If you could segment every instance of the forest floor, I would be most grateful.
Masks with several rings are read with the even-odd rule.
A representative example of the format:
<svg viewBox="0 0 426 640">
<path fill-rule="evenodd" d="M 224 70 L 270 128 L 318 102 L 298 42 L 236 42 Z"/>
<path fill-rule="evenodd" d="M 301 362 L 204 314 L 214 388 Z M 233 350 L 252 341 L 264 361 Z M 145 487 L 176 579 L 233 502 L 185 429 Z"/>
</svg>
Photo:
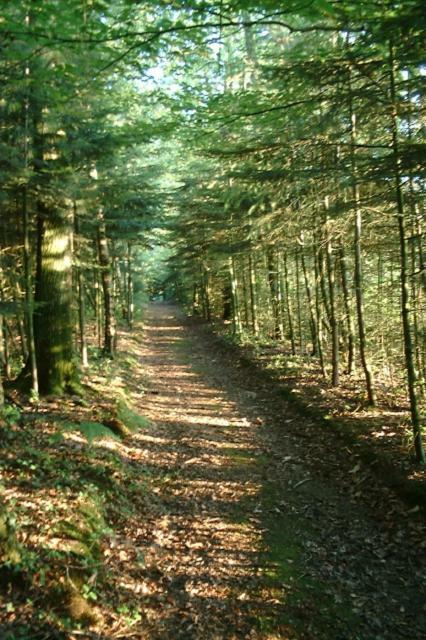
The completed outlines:
<svg viewBox="0 0 426 640">
<path fill-rule="evenodd" d="M 143 332 L 120 332 L 120 360 L 109 364 L 102 360 L 86 379 L 86 399 L 55 400 L 24 408 L 21 421 L 3 432 L 2 499 L 14 516 L 8 524 L 16 540 L 17 568 L 0 573 L 0 640 L 96 639 L 205 640 L 388 640 L 424 638 L 426 611 L 423 568 L 425 532 L 421 509 L 403 502 L 368 465 L 345 446 L 337 446 L 331 430 L 321 430 L 314 418 L 305 416 L 272 385 L 198 323 L 186 320 L 177 307 L 159 304 L 149 306 Z M 93 439 L 72 428 L 77 424 L 105 424 L 114 430 L 121 421 L 136 422 L 134 432 L 122 438 Z M 113 398 L 125 398 L 135 413 L 115 402 L 116 418 L 106 419 Z"/>
</svg>

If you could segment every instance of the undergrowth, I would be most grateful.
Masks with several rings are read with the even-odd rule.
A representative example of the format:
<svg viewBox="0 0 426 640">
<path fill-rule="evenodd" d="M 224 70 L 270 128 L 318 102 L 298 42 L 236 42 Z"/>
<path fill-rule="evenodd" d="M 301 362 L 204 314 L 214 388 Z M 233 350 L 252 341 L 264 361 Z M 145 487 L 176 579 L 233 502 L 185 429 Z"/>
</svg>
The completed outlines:
<svg viewBox="0 0 426 640">
<path fill-rule="evenodd" d="M 89 377 L 97 375 L 98 381 L 90 387 L 85 386 L 85 397 L 65 397 L 29 405 L 22 410 L 14 405 L 5 406 L 0 423 L 2 453 L 0 472 L 0 639 L 68 638 L 68 632 L 111 623 L 113 619 L 129 620 L 133 605 L 116 597 L 116 556 L 122 554 L 121 538 L 129 523 L 143 510 L 150 495 L 150 476 L 147 470 L 128 456 L 127 449 L 130 440 L 150 422 L 137 412 L 128 396 L 115 384 L 121 365 L 118 360 L 104 368 L 98 363 L 91 369 Z M 128 360 L 125 369 L 137 365 L 137 360 Z"/>
</svg>

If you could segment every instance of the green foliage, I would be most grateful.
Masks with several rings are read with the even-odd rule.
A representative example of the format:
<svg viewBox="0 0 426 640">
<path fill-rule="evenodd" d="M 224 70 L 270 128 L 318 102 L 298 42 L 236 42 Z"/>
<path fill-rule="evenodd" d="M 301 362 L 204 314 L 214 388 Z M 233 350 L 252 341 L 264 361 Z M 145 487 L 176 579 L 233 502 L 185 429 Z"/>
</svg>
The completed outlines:
<svg viewBox="0 0 426 640">
<path fill-rule="evenodd" d="M 141 621 L 142 617 L 140 611 L 138 607 L 131 607 L 125 604 L 117 607 L 117 613 L 122 616 L 128 626 L 132 626 Z"/>
<path fill-rule="evenodd" d="M 69 548 L 71 552 L 81 556 L 91 565 L 95 564 L 99 561 L 101 553 L 101 542 L 103 538 L 111 533 L 111 529 L 107 526 L 104 515 L 104 502 L 96 486 L 90 485 L 84 491 L 79 494 L 77 505 L 70 518 L 58 522 L 55 527 L 55 532 L 58 536 L 72 542 Z"/>
<path fill-rule="evenodd" d="M 86 438 L 89 443 L 91 443 L 96 440 L 109 439 L 120 439 L 118 435 L 108 427 L 101 423 L 89 421 L 84 421 L 79 423 L 67 422 L 61 423 L 60 428 L 63 431 L 77 431 Z"/>
<path fill-rule="evenodd" d="M 0 505 L 0 565 L 15 567 L 21 563 L 22 559 L 22 550 L 17 540 L 16 534 L 17 526 L 16 516 L 11 508 L 7 508 L 1 500 Z"/>
<path fill-rule="evenodd" d="M 6 316 L 13 317 L 18 313 L 22 311 L 22 306 L 19 302 L 15 301 L 10 301 L 6 302 L 4 301 L 0 301 L 0 316 Z"/>
<path fill-rule="evenodd" d="M 21 412 L 17 406 L 9 404 L 5 404 L 1 410 L 1 415 L 8 425 L 12 425 L 18 423 L 21 417 Z"/>
<path fill-rule="evenodd" d="M 150 422 L 146 417 L 140 415 L 128 406 L 128 404 L 123 400 L 119 400 L 117 403 L 117 415 L 118 419 L 124 423 L 124 424 L 132 433 L 149 426 Z"/>
</svg>

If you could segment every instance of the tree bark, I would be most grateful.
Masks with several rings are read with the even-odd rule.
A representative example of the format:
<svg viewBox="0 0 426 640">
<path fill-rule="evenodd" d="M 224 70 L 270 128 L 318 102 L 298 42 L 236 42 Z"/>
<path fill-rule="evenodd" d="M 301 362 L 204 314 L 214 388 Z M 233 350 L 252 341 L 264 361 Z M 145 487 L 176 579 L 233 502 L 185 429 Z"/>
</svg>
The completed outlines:
<svg viewBox="0 0 426 640">
<path fill-rule="evenodd" d="M 204 266 L 202 266 L 202 289 L 203 311 L 203 315 L 206 320 L 210 322 L 212 318 L 211 311 L 210 288 L 210 278 L 208 269 Z"/>
<path fill-rule="evenodd" d="M 244 328 L 248 329 L 250 323 L 249 300 L 249 293 L 247 285 L 247 279 L 244 261 L 242 261 L 241 277 L 242 281 L 243 309 L 244 307 L 244 322 L 243 324 Z"/>
<path fill-rule="evenodd" d="M 349 292 L 348 275 L 348 270 L 345 252 L 343 245 L 339 246 L 339 258 L 341 278 L 344 305 L 346 320 L 346 327 L 348 347 L 348 354 L 346 374 L 350 375 L 354 372 L 355 360 L 355 334 L 354 321 L 352 316 L 351 301 L 351 297 Z"/>
<path fill-rule="evenodd" d="M 320 348 L 318 341 L 318 330 L 317 326 L 314 302 L 306 264 L 304 249 L 304 237 L 302 232 L 299 239 L 302 270 L 304 278 L 306 294 L 307 298 L 310 318 L 310 322 L 312 343 L 312 356 L 316 356 Z"/>
<path fill-rule="evenodd" d="M 325 379 L 327 377 L 327 373 L 324 359 L 323 346 L 323 330 L 324 320 L 323 316 L 322 295 L 320 281 L 321 276 L 318 264 L 319 246 L 318 248 L 317 235 L 314 230 L 314 252 L 313 259 L 314 263 L 315 285 L 315 311 L 317 324 L 318 346 L 318 352 L 322 374 Z"/>
<path fill-rule="evenodd" d="M 127 244 L 127 309 L 127 318 L 128 324 L 130 331 L 133 327 L 134 319 L 134 293 L 133 270 L 133 264 L 132 247 L 130 241 Z"/>
<path fill-rule="evenodd" d="M 102 348 L 103 321 L 102 314 L 102 310 L 100 286 L 100 280 L 99 271 L 98 267 L 96 266 L 93 272 L 93 284 L 94 294 L 93 298 L 94 306 L 95 317 L 96 333 L 96 339 L 99 350 Z M 97 266 L 100 263 L 98 246 L 97 240 L 94 247 L 94 252 Z"/>
<path fill-rule="evenodd" d="M 101 279 L 103 292 L 104 322 L 103 351 L 106 356 L 113 358 L 115 353 L 116 341 L 116 330 L 113 304 L 112 285 L 111 262 L 107 237 L 106 232 L 106 227 L 103 210 L 99 208 L 98 215 L 98 247 L 99 261 L 101 272 Z"/>
<path fill-rule="evenodd" d="M 233 322 L 233 328 L 235 335 L 241 335 L 241 323 L 239 303 L 238 288 L 237 277 L 236 279 L 235 260 L 233 256 L 229 258 L 229 270 L 231 285 L 232 302 Z"/>
<path fill-rule="evenodd" d="M 287 254 L 285 251 L 283 254 L 284 280 L 284 296 L 286 305 L 288 322 L 288 326 L 291 348 L 292 355 L 296 355 L 296 350 L 294 330 L 293 312 L 292 307 L 290 294 L 289 287 L 289 278 L 287 260 Z"/>
<path fill-rule="evenodd" d="M 331 237 L 330 221 L 328 213 L 329 207 L 329 199 L 326 195 L 324 202 L 325 220 L 326 256 L 326 260 L 328 280 L 330 319 L 332 346 L 331 362 L 332 366 L 332 375 L 331 382 L 332 386 L 339 386 L 339 329 L 337 317 L 336 292 L 335 273 L 335 266 L 333 258 L 333 249 Z"/>
<path fill-rule="evenodd" d="M 39 391 L 43 394 L 56 394 L 64 392 L 76 382 L 76 371 L 73 360 L 72 282 L 72 262 L 70 248 L 70 217 L 67 212 L 47 207 L 39 201 L 38 206 L 37 270 L 35 294 L 34 327 L 35 343 L 38 371 Z"/>
<path fill-rule="evenodd" d="M 401 158 L 399 148 L 398 115 L 398 109 L 395 83 L 396 67 L 393 43 L 389 40 L 390 99 L 390 115 L 392 139 L 392 147 L 394 166 L 394 178 L 400 254 L 401 315 L 402 319 L 405 358 L 407 377 L 407 384 L 410 403 L 411 418 L 414 440 L 414 444 L 417 461 L 422 464 L 426 463 L 423 445 L 421 420 L 416 390 L 416 373 L 415 369 L 410 317 L 410 300 L 408 278 L 408 260 L 406 242 L 406 226 L 401 175 Z"/>
<path fill-rule="evenodd" d="M 279 305 L 278 283 L 276 266 L 275 261 L 275 253 L 273 247 L 268 247 L 267 252 L 267 269 L 268 281 L 271 305 L 273 321 L 273 337 L 278 340 L 282 339 L 282 326 L 280 322 Z"/>
<path fill-rule="evenodd" d="M 249 274 L 250 296 L 250 305 L 251 315 L 252 329 L 254 336 L 258 336 L 259 332 L 257 304 L 256 279 L 256 275 L 254 266 L 253 259 L 251 252 L 250 252 L 248 257 L 249 265 Z"/>
<path fill-rule="evenodd" d="M 353 106 L 350 71 L 349 73 L 349 98 L 350 132 L 350 151 L 352 194 L 355 215 L 354 232 L 354 253 L 355 267 L 354 278 L 358 329 L 360 358 L 364 374 L 368 401 L 373 407 L 376 403 L 376 397 L 372 372 L 367 356 L 367 343 L 364 313 L 363 278 L 361 247 L 362 223 L 362 215 L 355 153 L 356 145 L 356 115 Z"/>
<path fill-rule="evenodd" d="M 299 255 L 299 250 L 300 249 L 296 248 L 295 255 L 295 265 L 296 287 L 296 296 L 297 318 L 297 323 L 299 338 L 299 345 L 300 353 L 303 354 L 304 352 L 304 336 L 303 332 L 302 311 L 301 295 L 300 278 Z"/>
<path fill-rule="evenodd" d="M 86 320 L 85 297 L 85 289 L 84 276 L 81 264 L 81 252 L 79 258 L 79 262 L 76 266 L 77 276 L 78 304 L 78 320 L 79 342 L 82 367 L 84 368 L 88 367 L 88 355 L 86 333 Z M 80 233 L 79 224 L 75 201 L 74 204 L 74 224 L 76 240 L 78 245 L 80 244 L 79 231 Z"/>
</svg>

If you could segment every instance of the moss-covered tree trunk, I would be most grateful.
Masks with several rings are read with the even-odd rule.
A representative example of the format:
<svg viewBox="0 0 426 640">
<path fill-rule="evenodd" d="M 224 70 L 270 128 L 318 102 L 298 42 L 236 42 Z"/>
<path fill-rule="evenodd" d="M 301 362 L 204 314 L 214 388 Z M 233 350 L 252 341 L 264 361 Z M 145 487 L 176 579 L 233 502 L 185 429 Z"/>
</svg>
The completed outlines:
<svg viewBox="0 0 426 640">
<path fill-rule="evenodd" d="M 34 328 L 39 387 L 40 393 L 45 394 L 62 393 L 76 381 L 76 371 L 73 359 L 72 281 L 72 264 L 70 244 L 70 218 L 67 213 L 55 208 L 51 208 L 39 203 L 38 208 L 38 226 L 37 267 L 35 297 Z"/>
</svg>

